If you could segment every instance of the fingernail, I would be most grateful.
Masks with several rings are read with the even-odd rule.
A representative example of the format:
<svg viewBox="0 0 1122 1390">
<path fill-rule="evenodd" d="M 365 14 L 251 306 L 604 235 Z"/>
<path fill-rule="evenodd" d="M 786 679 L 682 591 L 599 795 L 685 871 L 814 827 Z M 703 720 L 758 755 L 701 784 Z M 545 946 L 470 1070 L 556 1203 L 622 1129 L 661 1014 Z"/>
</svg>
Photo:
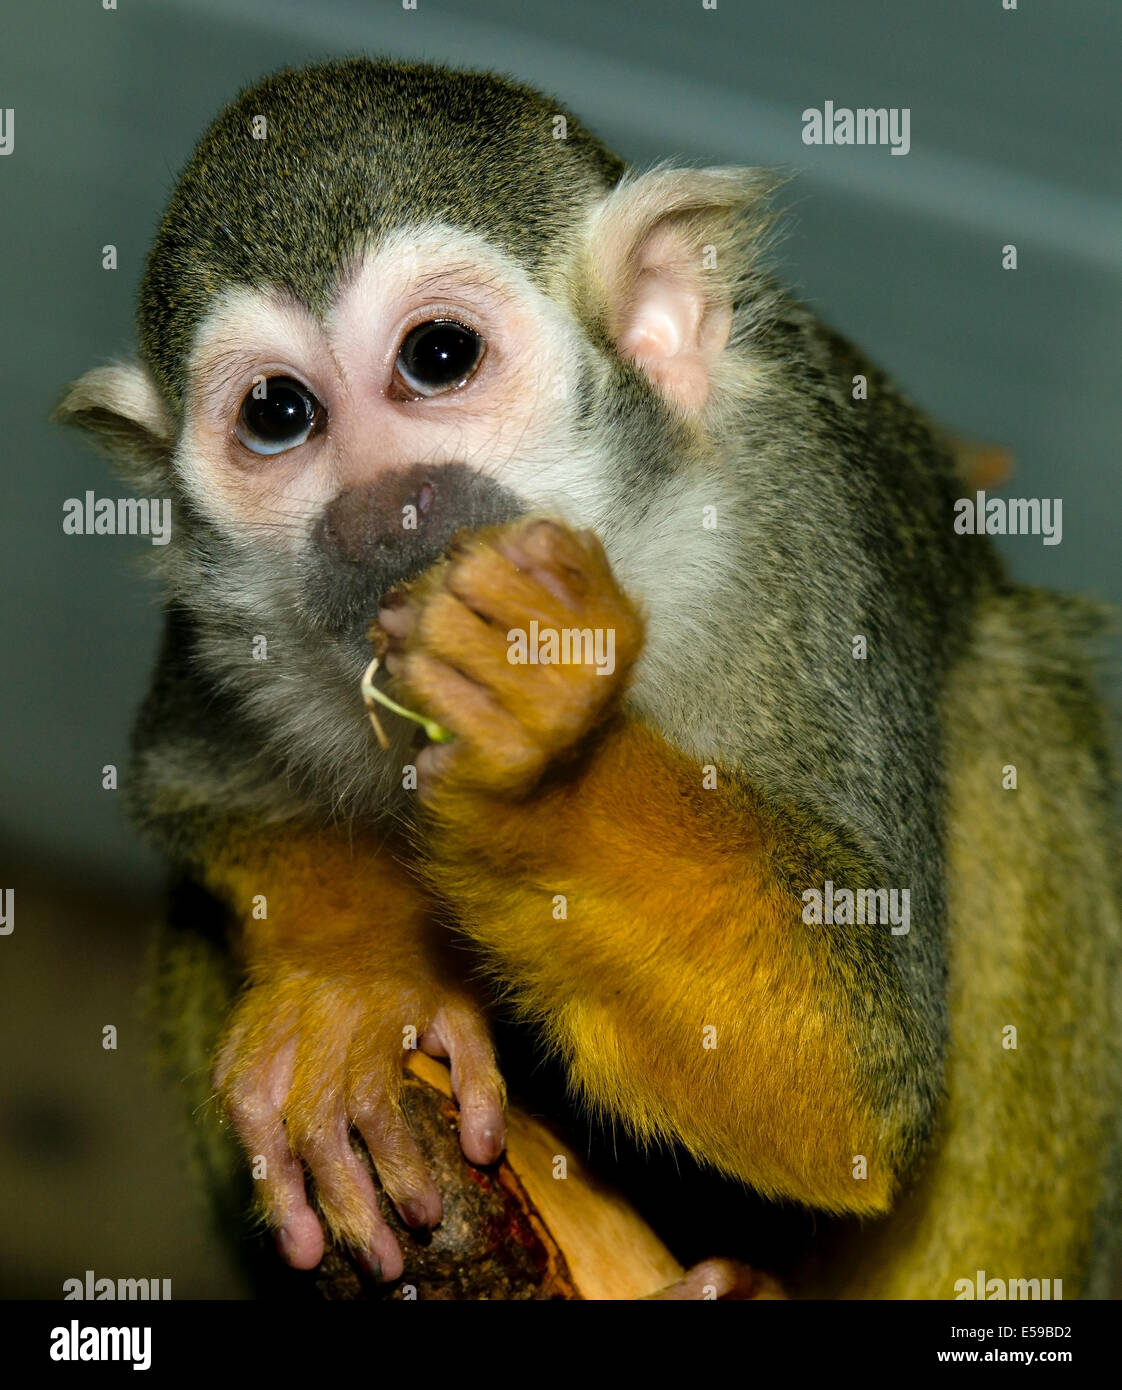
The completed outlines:
<svg viewBox="0 0 1122 1390">
<path fill-rule="evenodd" d="M 482 1137 L 486 1152 L 490 1153 L 492 1161 L 498 1158 L 502 1152 L 505 1141 L 505 1133 L 501 1130 L 489 1129 L 485 1130 Z"/>
<path fill-rule="evenodd" d="M 403 1220 L 409 1227 L 415 1229 L 429 1225 L 428 1214 L 423 1204 L 418 1201 L 405 1201 L 399 1209 Z"/>
<path fill-rule="evenodd" d="M 379 607 L 385 609 L 397 609 L 404 605 L 406 601 L 406 594 L 401 588 L 395 587 L 387 591 L 380 600 Z"/>
<path fill-rule="evenodd" d="M 370 1251 L 361 1251 L 356 1254 L 356 1261 L 365 1274 L 376 1281 L 380 1281 L 382 1277 L 382 1267 L 380 1258 Z"/>
<path fill-rule="evenodd" d="M 292 1256 L 294 1251 L 294 1238 L 287 1228 L 282 1226 L 276 1231 L 276 1241 L 279 1252 L 285 1261 L 291 1263 Z"/>
</svg>

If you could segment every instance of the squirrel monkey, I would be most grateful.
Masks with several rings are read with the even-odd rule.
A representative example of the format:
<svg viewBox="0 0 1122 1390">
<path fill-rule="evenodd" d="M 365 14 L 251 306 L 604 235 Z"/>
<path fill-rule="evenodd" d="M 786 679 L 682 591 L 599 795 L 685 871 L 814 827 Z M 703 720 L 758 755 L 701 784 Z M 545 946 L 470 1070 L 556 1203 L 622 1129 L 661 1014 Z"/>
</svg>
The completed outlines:
<svg viewBox="0 0 1122 1390">
<path fill-rule="evenodd" d="M 404 1263 L 348 1134 L 361 1133 L 379 1180 L 409 1226 L 439 1222 L 442 1201 L 400 1112 L 403 1036 L 450 1060 L 467 1158 L 484 1164 L 502 1151 L 504 1094 L 478 979 L 486 971 L 563 1062 L 576 1097 L 643 1144 L 667 1144 L 760 1194 L 840 1217 L 841 1247 L 816 1249 L 791 1290 L 847 1297 L 953 1298 L 974 1275 L 1061 1280 L 1065 1298 L 1103 1288 L 1114 1221 L 1120 928 L 1107 733 L 1085 646 L 1098 621 L 1090 605 L 1011 583 L 988 540 L 953 527 L 959 482 L 948 441 L 881 373 L 778 286 L 766 268 L 769 178 L 756 169 L 628 168 L 557 104 L 513 82 L 426 65 L 356 60 L 280 73 L 245 91 L 208 129 L 177 184 L 148 261 L 139 302 L 140 361 L 94 368 L 70 388 L 59 411 L 96 434 L 139 487 L 174 499 L 173 540 L 152 552 L 168 601 L 166 639 L 136 733 L 129 797 L 140 825 L 235 914 L 231 950 L 243 983 L 213 1061 L 212 1082 L 247 1154 L 267 1160 L 261 1196 L 284 1259 L 305 1270 L 322 1258 L 325 1228 L 385 1281 Z M 417 751 L 415 724 L 387 716 L 391 749 L 378 748 L 359 693 L 377 618 L 393 697 L 452 735 Z"/>
</svg>

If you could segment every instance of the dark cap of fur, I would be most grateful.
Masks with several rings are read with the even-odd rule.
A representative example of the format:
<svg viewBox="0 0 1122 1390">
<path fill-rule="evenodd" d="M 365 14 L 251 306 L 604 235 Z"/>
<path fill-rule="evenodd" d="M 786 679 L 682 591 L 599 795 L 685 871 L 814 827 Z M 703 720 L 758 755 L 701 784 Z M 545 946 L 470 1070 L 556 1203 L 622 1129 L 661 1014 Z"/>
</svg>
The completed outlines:
<svg viewBox="0 0 1122 1390">
<path fill-rule="evenodd" d="M 359 248 L 404 225 L 440 220 L 487 235 L 534 274 L 541 273 L 549 246 L 575 224 L 592 199 L 618 181 L 625 167 L 563 108 L 531 89 L 487 74 L 456 72 L 439 66 L 354 59 L 276 74 L 244 91 L 207 130 L 178 182 L 151 251 L 140 295 L 138 326 L 142 352 L 174 407 L 182 402 L 184 361 L 195 331 L 216 293 L 232 284 L 281 287 L 321 314 L 330 302 L 340 272 Z M 253 117 L 266 117 L 267 139 L 253 139 Z M 567 139 L 554 139 L 554 116 L 566 116 Z"/>
</svg>

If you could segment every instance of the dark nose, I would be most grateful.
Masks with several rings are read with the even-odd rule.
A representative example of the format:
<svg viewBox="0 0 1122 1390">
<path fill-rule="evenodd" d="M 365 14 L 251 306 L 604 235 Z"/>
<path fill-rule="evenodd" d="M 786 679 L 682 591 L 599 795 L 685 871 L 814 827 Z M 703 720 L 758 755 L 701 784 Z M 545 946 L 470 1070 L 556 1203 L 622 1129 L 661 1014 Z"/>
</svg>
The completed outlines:
<svg viewBox="0 0 1122 1390">
<path fill-rule="evenodd" d="M 386 473 L 373 482 L 344 491 L 325 507 L 321 525 L 324 542 L 344 560 L 358 564 L 374 563 L 390 551 L 399 549 L 404 541 L 430 531 L 440 470 L 414 465 Z"/>
<path fill-rule="evenodd" d="M 456 532 L 512 520 L 524 511 L 518 499 L 494 480 L 461 463 L 429 464 L 418 463 L 387 471 L 366 484 L 344 491 L 327 505 L 314 527 L 303 563 L 302 607 L 309 622 L 320 629 L 351 633 L 362 646 L 369 622 L 376 614 L 382 594 L 426 570 L 444 554 Z"/>
</svg>

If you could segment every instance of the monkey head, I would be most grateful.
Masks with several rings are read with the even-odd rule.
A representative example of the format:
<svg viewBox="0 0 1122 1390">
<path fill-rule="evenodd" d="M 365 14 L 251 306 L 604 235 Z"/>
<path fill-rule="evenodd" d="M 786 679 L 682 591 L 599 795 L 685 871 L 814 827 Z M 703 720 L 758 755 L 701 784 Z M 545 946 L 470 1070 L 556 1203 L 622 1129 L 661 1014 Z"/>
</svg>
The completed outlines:
<svg viewBox="0 0 1122 1390">
<path fill-rule="evenodd" d="M 652 502 L 652 483 L 687 489 L 692 464 L 712 448 L 713 402 L 729 395 L 730 378 L 764 370 L 725 352 L 732 332 L 746 334 L 767 296 L 751 293 L 762 178 L 744 171 L 660 170 L 636 178 L 568 114 L 535 92 L 490 76 L 360 59 L 276 75 L 244 92 L 208 129 L 178 182 L 147 262 L 137 317 L 142 360 L 96 368 L 70 387 L 59 413 L 95 432 L 137 485 L 173 499 L 173 539 L 157 559 L 170 600 L 190 617 L 191 658 L 234 698 L 280 766 L 314 780 L 337 807 L 342 787 L 378 786 L 357 685 L 370 651 L 364 633 L 384 591 L 431 565 L 458 531 L 540 510 L 600 531 L 611 552 Z"/>
</svg>

